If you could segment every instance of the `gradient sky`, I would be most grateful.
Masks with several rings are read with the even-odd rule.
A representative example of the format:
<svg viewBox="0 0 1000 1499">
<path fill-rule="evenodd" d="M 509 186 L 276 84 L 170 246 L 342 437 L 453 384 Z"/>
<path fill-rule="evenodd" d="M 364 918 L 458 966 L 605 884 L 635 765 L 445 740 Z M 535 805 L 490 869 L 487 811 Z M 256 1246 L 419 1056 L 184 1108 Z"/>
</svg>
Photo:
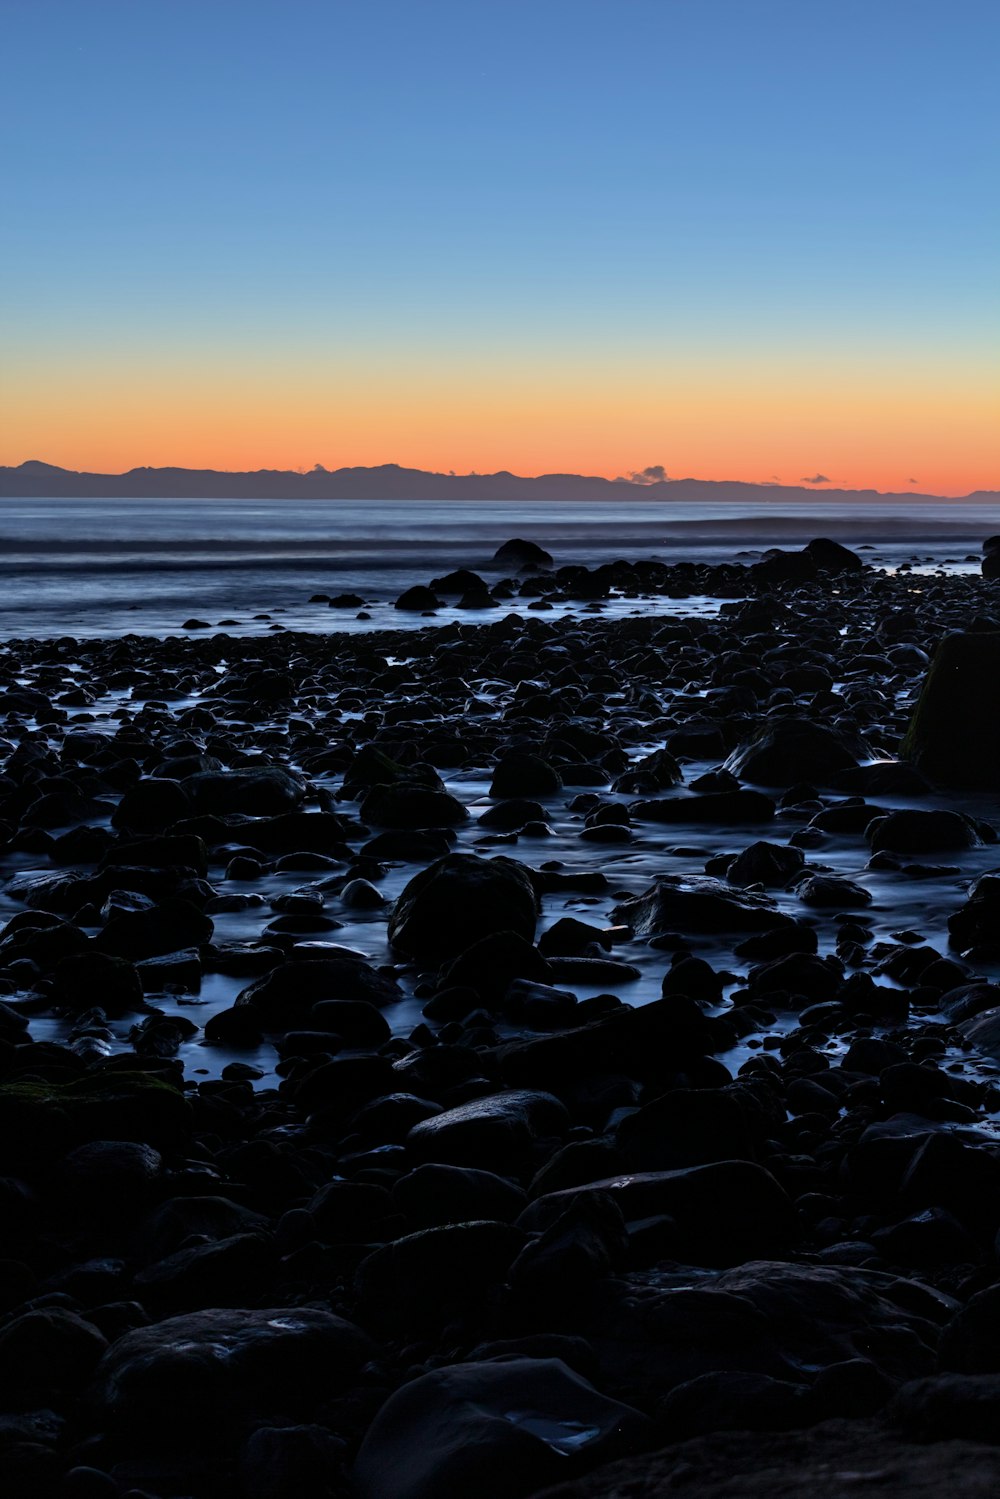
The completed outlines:
<svg viewBox="0 0 1000 1499">
<path fill-rule="evenodd" d="M 109 471 L 144 463 L 243 468 L 398 462 L 436 469 L 621 473 L 661 462 L 670 475 L 788 482 L 824 475 L 837 485 L 952 493 L 1000 486 L 1000 112 L 998 0 L 265 0 L 0 0 L 2 179 L 0 202 L 0 463 L 34 459 Z"/>
</svg>

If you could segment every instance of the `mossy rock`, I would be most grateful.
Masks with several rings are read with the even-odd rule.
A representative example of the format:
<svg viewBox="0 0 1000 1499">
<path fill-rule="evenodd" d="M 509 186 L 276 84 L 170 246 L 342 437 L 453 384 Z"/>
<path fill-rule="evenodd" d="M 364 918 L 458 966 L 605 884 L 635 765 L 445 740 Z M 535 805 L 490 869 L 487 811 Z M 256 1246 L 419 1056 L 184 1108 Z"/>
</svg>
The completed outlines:
<svg viewBox="0 0 1000 1499">
<path fill-rule="evenodd" d="M 24 1080 L 0 1084 L 0 1159 L 11 1164 L 57 1155 L 83 1142 L 102 1139 L 132 1141 L 166 1149 L 182 1144 L 191 1133 L 192 1119 L 189 1103 L 173 1084 L 147 1073 L 111 1070 L 62 1083 Z"/>
<path fill-rule="evenodd" d="M 932 779 L 945 784 L 970 789 L 1000 789 L 1000 632 L 971 632 L 948 635 L 937 646 L 899 754 Z"/>
</svg>

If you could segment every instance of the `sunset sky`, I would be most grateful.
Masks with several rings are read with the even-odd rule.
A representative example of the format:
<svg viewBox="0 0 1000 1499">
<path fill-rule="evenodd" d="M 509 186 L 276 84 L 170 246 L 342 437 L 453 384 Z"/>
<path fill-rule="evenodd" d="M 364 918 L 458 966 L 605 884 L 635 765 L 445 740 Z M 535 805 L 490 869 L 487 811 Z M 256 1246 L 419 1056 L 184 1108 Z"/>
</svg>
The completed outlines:
<svg viewBox="0 0 1000 1499">
<path fill-rule="evenodd" d="M 439 470 L 622 473 L 659 463 L 672 475 L 955 493 L 1000 486 L 1000 107 L 997 102 L 998 0 L 317 0 L 2 0 L 2 204 L 0 228 L 0 464 L 34 459 L 113 472 L 140 464 L 254 468 L 394 462 Z"/>
</svg>

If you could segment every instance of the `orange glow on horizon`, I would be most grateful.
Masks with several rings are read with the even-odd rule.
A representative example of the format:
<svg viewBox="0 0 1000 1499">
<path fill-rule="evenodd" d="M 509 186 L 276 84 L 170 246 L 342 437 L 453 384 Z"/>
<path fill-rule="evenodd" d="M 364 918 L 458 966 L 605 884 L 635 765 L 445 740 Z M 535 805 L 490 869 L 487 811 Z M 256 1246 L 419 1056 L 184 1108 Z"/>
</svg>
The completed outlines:
<svg viewBox="0 0 1000 1499">
<path fill-rule="evenodd" d="M 814 488 L 870 489 L 952 495 L 1000 487 L 1000 449 L 994 392 L 980 370 L 962 371 L 962 379 L 920 378 L 907 368 L 866 372 L 865 379 L 837 367 L 798 369 L 775 364 L 725 371 L 707 367 L 665 372 L 638 360 L 634 368 L 509 369 L 500 364 L 490 375 L 444 367 L 321 369 L 306 360 L 286 368 L 204 368 L 199 375 L 162 365 L 157 372 L 123 361 L 85 370 L 23 369 L 4 378 L 0 463 L 16 465 L 31 457 L 72 469 L 116 473 L 142 465 L 229 470 L 334 468 L 392 463 L 439 472 L 577 473 L 611 478 L 660 462 L 671 477 L 798 485 L 819 472 L 831 482 Z"/>
</svg>

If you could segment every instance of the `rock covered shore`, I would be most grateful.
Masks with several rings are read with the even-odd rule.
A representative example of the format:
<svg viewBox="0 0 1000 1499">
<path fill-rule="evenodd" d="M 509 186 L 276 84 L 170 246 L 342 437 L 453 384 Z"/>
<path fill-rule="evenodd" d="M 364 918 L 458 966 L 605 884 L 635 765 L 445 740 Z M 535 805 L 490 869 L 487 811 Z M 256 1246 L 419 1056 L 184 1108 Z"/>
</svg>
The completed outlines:
<svg viewBox="0 0 1000 1499">
<path fill-rule="evenodd" d="M 830 542 L 729 570 L 719 616 L 600 618 L 601 582 L 571 581 L 595 611 L 364 635 L 9 641 L 1 652 L 0 891 L 0 1490 L 9 1496 L 384 1499 L 737 1493 L 833 1494 L 882 1472 L 920 1493 L 948 1466 L 977 1494 L 1000 1475 L 1000 1087 L 1000 755 L 1000 591 L 988 577 L 885 576 Z"/>
</svg>

